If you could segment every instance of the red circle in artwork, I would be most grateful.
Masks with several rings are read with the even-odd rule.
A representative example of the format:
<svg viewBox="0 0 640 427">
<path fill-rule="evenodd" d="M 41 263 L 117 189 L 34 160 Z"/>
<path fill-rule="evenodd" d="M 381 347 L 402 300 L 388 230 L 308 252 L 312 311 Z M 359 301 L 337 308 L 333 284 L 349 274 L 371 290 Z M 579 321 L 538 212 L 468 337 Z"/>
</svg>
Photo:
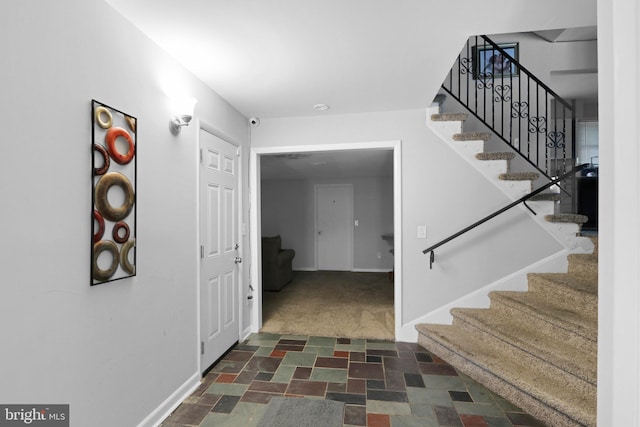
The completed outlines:
<svg viewBox="0 0 640 427">
<path fill-rule="evenodd" d="M 121 243 L 125 243 L 129 238 L 130 234 L 130 230 L 128 225 L 123 221 L 118 221 L 115 225 L 112 232 L 113 238 L 116 242 Z M 122 228 L 125 232 L 124 236 L 120 236 L 120 231 Z"/>
<path fill-rule="evenodd" d="M 106 140 L 109 153 L 115 162 L 122 165 L 129 163 L 133 158 L 135 151 L 134 143 L 129 133 L 125 129 L 118 127 L 112 127 L 107 131 Z M 121 154 L 116 147 L 116 141 L 118 137 L 122 137 L 128 142 L 128 150 L 126 154 Z"/>
<path fill-rule="evenodd" d="M 104 234 L 105 228 L 105 222 L 103 217 L 97 210 L 93 210 L 93 215 L 94 219 L 98 222 L 98 229 L 96 233 L 94 234 L 93 239 L 94 243 L 96 243 L 101 240 Z"/>
<path fill-rule="evenodd" d="M 110 163 L 110 158 L 106 150 L 102 145 L 98 144 L 94 144 L 94 150 L 98 152 L 103 158 L 103 165 L 99 168 L 94 168 L 94 175 L 99 176 L 104 174 L 109 169 Z"/>
</svg>

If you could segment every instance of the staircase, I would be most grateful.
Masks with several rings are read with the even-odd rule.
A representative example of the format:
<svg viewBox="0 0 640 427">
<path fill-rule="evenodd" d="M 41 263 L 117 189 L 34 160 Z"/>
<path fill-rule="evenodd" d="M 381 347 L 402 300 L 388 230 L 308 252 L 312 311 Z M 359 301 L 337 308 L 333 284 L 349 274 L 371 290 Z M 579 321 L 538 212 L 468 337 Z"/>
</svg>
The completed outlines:
<svg viewBox="0 0 640 427">
<path fill-rule="evenodd" d="M 491 304 L 489 309 L 458 308 L 450 310 L 454 320 L 452 325 L 422 324 L 417 326 L 419 344 L 455 367 L 550 426 L 596 426 L 597 326 L 597 238 L 594 238 L 594 254 L 568 254 L 568 273 L 529 273 L 528 292 L 494 291 L 489 294 Z"/>
<path fill-rule="evenodd" d="M 468 117 L 466 113 L 440 113 L 441 103 L 435 102 L 427 110 L 427 125 L 475 169 L 501 190 L 508 198 L 514 201 L 531 192 L 532 188 L 532 182 L 539 178 L 539 173 L 530 171 L 511 171 L 510 161 L 516 156 L 512 151 L 504 152 L 485 152 L 485 144 L 493 135 L 489 132 L 463 132 L 463 125 Z M 555 212 L 562 194 L 545 192 L 535 196 L 526 203 L 537 213 L 534 217 L 540 224 L 564 246 L 573 251 L 586 252 L 591 251 L 591 241 L 579 236 L 580 226 L 588 220 L 587 216 Z"/>
<path fill-rule="evenodd" d="M 451 310 L 453 325 L 421 324 L 416 326 L 419 334 L 418 342 L 427 349 L 495 392 L 551 426 L 596 426 L 597 322 L 597 240 L 580 236 L 580 225 L 589 219 L 581 215 L 556 213 L 556 206 L 561 195 L 556 193 L 541 193 L 526 203 L 539 215 L 532 216 L 571 252 L 568 256 L 568 271 L 564 273 L 528 273 L 528 292 L 496 290 L 489 293 L 490 308 L 455 308 Z M 428 126 L 465 159 L 514 201 L 532 191 L 532 182 L 538 178 L 538 172 L 518 172 L 510 170 L 510 162 L 515 155 L 511 152 L 484 152 L 484 145 L 492 133 L 462 131 L 467 116 L 463 113 L 440 113 L 440 106 L 435 104 L 428 109 Z"/>
</svg>

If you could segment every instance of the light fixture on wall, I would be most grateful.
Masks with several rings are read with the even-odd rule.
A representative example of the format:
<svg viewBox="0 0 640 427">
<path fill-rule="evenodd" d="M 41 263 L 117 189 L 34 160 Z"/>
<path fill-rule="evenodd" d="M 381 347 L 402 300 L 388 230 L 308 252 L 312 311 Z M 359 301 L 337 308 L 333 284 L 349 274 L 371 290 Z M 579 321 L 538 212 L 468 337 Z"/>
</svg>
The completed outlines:
<svg viewBox="0 0 640 427">
<path fill-rule="evenodd" d="M 180 98 L 177 98 L 172 101 L 174 107 L 174 111 L 177 113 L 170 122 L 170 130 L 175 135 L 179 134 L 183 126 L 188 126 L 193 116 L 194 109 L 197 99 L 192 97 L 184 97 Z"/>
</svg>

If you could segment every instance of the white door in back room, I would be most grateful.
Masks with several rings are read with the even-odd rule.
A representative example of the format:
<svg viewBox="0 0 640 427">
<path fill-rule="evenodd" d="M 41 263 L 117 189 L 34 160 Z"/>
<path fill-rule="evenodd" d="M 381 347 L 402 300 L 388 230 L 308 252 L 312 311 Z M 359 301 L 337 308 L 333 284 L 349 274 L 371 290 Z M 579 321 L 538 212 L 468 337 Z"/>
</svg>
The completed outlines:
<svg viewBox="0 0 640 427">
<path fill-rule="evenodd" d="M 239 280 L 240 264 L 237 228 L 239 180 L 238 167 L 239 163 L 238 148 L 204 129 L 200 129 L 201 166 L 200 171 L 200 228 L 201 250 L 200 283 L 200 324 L 201 346 L 201 371 L 205 371 L 232 346 L 239 340 Z"/>
<path fill-rule="evenodd" d="M 352 271 L 353 267 L 353 186 L 349 184 L 325 185 L 320 183 L 316 188 L 316 220 L 317 266 L 318 270 Z"/>
</svg>

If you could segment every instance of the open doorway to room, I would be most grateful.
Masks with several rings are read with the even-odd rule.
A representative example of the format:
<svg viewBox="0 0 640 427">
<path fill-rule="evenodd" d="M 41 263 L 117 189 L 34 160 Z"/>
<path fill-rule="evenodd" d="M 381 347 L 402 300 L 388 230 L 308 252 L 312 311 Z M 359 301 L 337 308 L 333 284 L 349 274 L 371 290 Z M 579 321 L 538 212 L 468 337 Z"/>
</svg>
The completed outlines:
<svg viewBox="0 0 640 427">
<path fill-rule="evenodd" d="M 255 168 L 255 228 L 259 232 L 254 239 L 254 264 L 259 264 L 251 272 L 261 283 L 256 287 L 253 330 L 292 335 L 337 336 L 351 338 L 371 338 L 393 340 L 396 335 L 400 310 L 399 251 L 393 249 L 398 242 L 393 237 L 400 228 L 399 180 L 400 146 L 396 141 L 373 146 L 362 144 L 325 147 L 310 150 L 306 147 L 295 151 L 279 152 L 271 150 L 252 153 L 252 164 Z M 280 261 L 273 261 L 273 242 L 282 256 Z M 273 272 L 273 265 L 279 262 L 281 271 Z M 264 258 L 262 254 L 263 242 L 265 246 Z"/>
</svg>

